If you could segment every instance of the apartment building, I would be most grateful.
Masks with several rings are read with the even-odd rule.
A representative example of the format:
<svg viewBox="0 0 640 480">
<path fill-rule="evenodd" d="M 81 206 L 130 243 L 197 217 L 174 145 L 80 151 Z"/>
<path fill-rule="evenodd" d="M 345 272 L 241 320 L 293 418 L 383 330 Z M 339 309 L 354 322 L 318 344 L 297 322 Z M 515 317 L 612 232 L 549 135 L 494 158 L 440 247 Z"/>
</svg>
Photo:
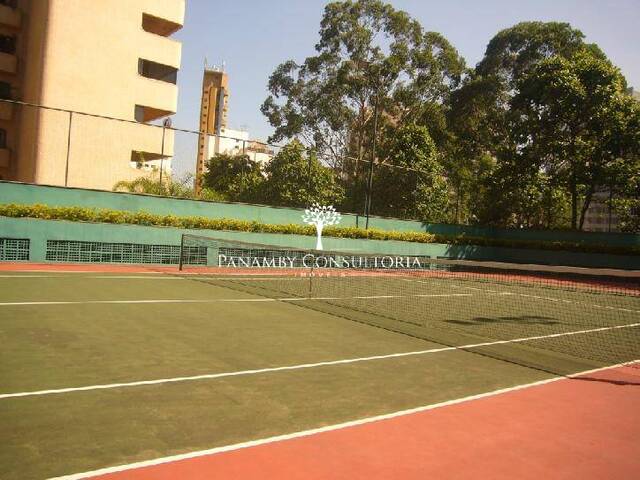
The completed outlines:
<svg viewBox="0 0 640 480">
<path fill-rule="evenodd" d="M 199 130 L 201 133 L 199 136 L 196 163 L 196 177 L 195 188 L 198 192 L 200 188 L 197 178 L 204 173 L 206 167 L 206 163 L 211 157 L 214 150 L 214 142 L 219 141 L 210 136 L 221 135 L 223 130 L 227 128 L 227 117 L 229 93 L 228 82 L 228 77 L 222 68 L 209 68 L 205 67 L 203 75 Z"/>
<path fill-rule="evenodd" d="M 176 112 L 178 92 L 176 82 L 181 56 L 181 44 L 170 36 L 182 27 L 184 20 L 185 0 L 0 0 L 0 98 L 7 98 L 62 110 L 47 109 L 0 103 L 0 176 L 5 179 L 44 184 L 110 189 L 117 181 L 155 175 L 151 165 L 160 160 L 169 168 L 174 146 L 173 130 L 161 128 L 162 119 Z M 66 110 L 91 114 L 95 116 L 70 113 Z M 103 117 L 128 120 L 123 122 Z"/>
</svg>

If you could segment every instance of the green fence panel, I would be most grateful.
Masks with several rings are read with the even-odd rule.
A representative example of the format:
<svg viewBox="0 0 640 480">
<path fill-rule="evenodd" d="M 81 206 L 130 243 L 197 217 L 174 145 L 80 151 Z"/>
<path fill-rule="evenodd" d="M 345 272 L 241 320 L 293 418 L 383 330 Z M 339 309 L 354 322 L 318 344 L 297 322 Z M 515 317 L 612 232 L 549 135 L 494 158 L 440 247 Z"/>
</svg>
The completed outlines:
<svg viewBox="0 0 640 480">
<path fill-rule="evenodd" d="M 311 236 L 186 229 L 129 225 L 90 223 L 22 218 L 0 217 L 0 237 L 30 239 L 30 262 L 47 262 L 47 241 L 66 241 L 94 243 L 133 244 L 164 246 L 179 246 L 182 232 L 241 241 L 302 248 L 314 248 L 315 238 Z M 422 255 L 437 258 L 447 258 L 572 266 L 627 269 L 640 269 L 640 256 L 595 254 L 587 253 L 506 248 L 413 243 L 408 242 L 338 238 L 327 237 L 322 240 L 326 249 L 357 253 L 375 253 L 395 255 Z"/>
</svg>

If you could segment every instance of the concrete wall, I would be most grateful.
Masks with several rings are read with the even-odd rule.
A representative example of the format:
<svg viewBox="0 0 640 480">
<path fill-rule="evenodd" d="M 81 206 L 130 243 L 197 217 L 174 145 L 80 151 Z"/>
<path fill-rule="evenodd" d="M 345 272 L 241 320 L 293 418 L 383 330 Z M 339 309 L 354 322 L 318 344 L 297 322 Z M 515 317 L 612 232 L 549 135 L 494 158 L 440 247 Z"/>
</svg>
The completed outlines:
<svg viewBox="0 0 640 480">
<path fill-rule="evenodd" d="M 211 202 L 133 194 L 34 185 L 6 182 L 0 182 L 0 203 L 30 204 L 39 203 L 54 206 L 79 206 L 130 211 L 144 211 L 155 214 L 185 216 L 200 216 L 212 218 L 231 218 L 275 224 L 300 224 L 302 209 L 271 207 L 267 206 L 231 203 Z M 479 237 L 520 240 L 567 241 L 620 246 L 640 246 L 640 235 L 614 233 L 519 230 L 499 229 L 468 226 L 433 224 L 424 224 L 420 222 L 385 218 L 371 217 L 369 226 L 385 230 L 408 231 L 419 231 L 450 235 L 462 235 Z M 344 215 L 341 226 L 364 226 L 364 219 L 355 215 Z"/>
<path fill-rule="evenodd" d="M 189 233 L 248 242 L 302 248 L 314 248 L 316 238 L 309 236 L 202 230 L 188 230 L 164 227 L 155 227 L 74 222 L 66 221 L 0 217 L 0 238 L 30 238 L 30 261 L 37 262 L 45 261 L 46 240 L 68 240 L 98 242 L 179 245 L 182 233 Z M 627 269 L 640 269 L 640 256 L 606 255 L 556 251 L 527 250 L 491 247 L 455 246 L 440 244 L 423 244 L 406 242 L 332 238 L 326 237 L 323 241 L 326 250 L 336 250 L 357 253 L 374 253 L 396 255 L 422 255 L 434 258 L 445 258 L 500 261 L 505 262 Z"/>
</svg>

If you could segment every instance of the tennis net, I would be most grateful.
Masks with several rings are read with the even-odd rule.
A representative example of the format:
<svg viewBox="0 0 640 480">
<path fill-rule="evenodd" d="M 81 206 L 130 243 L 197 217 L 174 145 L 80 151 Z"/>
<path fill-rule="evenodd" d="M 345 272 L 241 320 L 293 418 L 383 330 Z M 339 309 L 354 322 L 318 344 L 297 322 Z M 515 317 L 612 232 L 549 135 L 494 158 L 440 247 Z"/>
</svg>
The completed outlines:
<svg viewBox="0 0 640 480">
<path fill-rule="evenodd" d="M 640 359 L 640 277 L 636 272 L 437 259 L 419 255 L 388 255 L 358 252 L 319 251 L 250 243 L 192 235 L 183 235 L 180 268 L 194 274 L 190 278 L 213 285 L 322 312 L 348 320 L 421 339 L 437 347 L 461 349 L 542 370 L 562 374 L 608 365 L 632 362 Z"/>
</svg>

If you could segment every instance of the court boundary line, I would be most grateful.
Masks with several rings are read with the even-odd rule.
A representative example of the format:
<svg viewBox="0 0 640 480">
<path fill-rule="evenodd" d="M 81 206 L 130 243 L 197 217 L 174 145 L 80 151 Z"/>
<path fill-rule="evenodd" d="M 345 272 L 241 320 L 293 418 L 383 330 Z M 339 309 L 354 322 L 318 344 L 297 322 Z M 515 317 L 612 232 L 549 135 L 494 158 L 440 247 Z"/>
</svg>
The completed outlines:
<svg viewBox="0 0 640 480">
<path fill-rule="evenodd" d="M 410 298 L 464 297 L 470 297 L 483 294 L 506 296 L 513 295 L 509 292 L 484 292 L 480 294 L 464 293 L 430 294 L 388 295 L 354 296 L 346 297 L 305 297 L 257 298 L 253 297 L 243 298 L 223 298 L 201 299 L 157 299 L 135 300 L 97 300 L 75 301 L 35 301 L 13 302 L 0 302 L 0 307 L 21 306 L 71 305 L 112 304 L 151 304 L 156 303 L 160 304 L 173 303 L 210 303 L 259 302 L 296 302 L 311 301 L 334 300 L 369 299 Z"/>
<path fill-rule="evenodd" d="M 559 298 L 513 292 L 505 290 L 498 290 L 484 289 L 462 285 L 453 284 L 449 286 L 455 289 L 464 289 L 487 294 L 511 296 L 516 296 L 557 303 L 562 303 L 576 305 L 586 305 L 578 301 Z M 640 310 L 636 310 L 622 307 L 617 307 L 588 303 L 587 306 L 631 313 L 640 313 Z M 428 282 L 421 280 L 407 279 L 404 281 L 428 284 Z"/>
<path fill-rule="evenodd" d="M 87 386 L 5 393 L 0 394 L 0 400 L 14 398 L 60 394 L 84 391 L 91 391 L 154 385 L 204 380 L 211 380 L 239 376 L 244 376 L 285 371 L 299 370 L 322 367 L 366 362 L 371 361 L 414 356 L 451 351 L 464 350 L 504 344 L 519 343 L 530 341 L 552 338 L 620 329 L 638 327 L 640 323 L 622 325 L 544 335 L 505 340 L 485 342 L 456 346 L 441 347 L 423 350 L 354 358 L 284 366 L 216 373 L 148 380 L 91 385 Z"/>
<path fill-rule="evenodd" d="M 548 384 L 564 380 L 569 380 L 593 373 L 620 368 L 639 362 L 638 360 L 578 372 L 564 376 L 555 376 L 551 378 L 477 394 L 384 414 L 349 421 L 331 425 L 253 440 L 218 447 L 158 458 L 83 472 L 48 478 L 47 480 L 80 480 L 97 476 L 121 472 L 186 460 L 285 441 L 358 426 L 373 423 L 424 412 L 440 408 L 469 402 Z"/>
</svg>

